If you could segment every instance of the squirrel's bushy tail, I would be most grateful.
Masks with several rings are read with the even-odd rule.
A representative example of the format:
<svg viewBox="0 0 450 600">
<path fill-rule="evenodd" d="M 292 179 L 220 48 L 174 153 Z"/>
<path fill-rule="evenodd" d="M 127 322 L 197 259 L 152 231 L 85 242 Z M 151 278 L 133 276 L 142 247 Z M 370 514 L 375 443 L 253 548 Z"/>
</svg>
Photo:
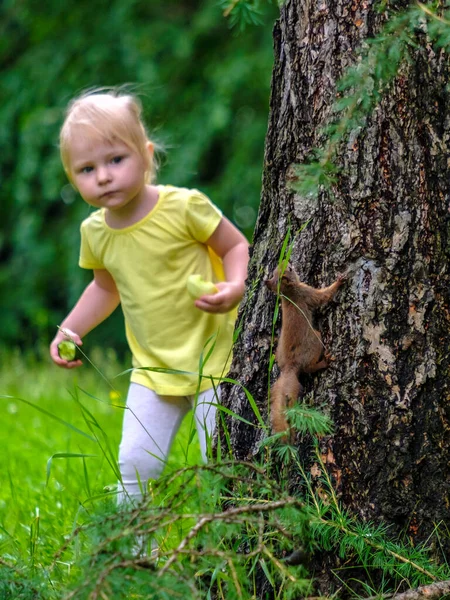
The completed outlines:
<svg viewBox="0 0 450 600">
<path fill-rule="evenodd" d="M 271 387 L 271 419 L 272 433 L 278 433 L 288 431 L 289 425 L 285 413 L 286 409 L 293 406 L 301 393 L 302 387 L 299 381 L 296 370 L 290 369 L 282 371 L 278 379 Z"/>
</svg>

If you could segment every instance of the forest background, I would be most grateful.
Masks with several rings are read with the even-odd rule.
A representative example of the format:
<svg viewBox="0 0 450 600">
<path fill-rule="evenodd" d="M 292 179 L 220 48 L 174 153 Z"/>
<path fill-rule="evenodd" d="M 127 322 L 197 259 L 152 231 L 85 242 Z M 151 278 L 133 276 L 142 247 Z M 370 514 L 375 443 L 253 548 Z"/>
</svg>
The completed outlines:
<svg viewBox="0 0 450 600">
<path fill-rule="evenodd" d="M 400 262 L 397 280 L 389 256 L 389 240 L 377 235 L 368 262 L 377 256 L 390 273 L 382 282 L 383 296 L 365 293 L 368 272 L 355 289 L 359 294 L 340 298 L 341 318 L 328 321 L 342 369 L 319 379 L 315 403 L 320 404 L 321 392 L 328 398 L 342 446 L 328 445 L 329 422 L 319 412 L 313 416 L 299 407 L 297 429 L 322 438 L 310 471 L 285 447 L 276 456 L 297 470 L 291 481 L 300 490 L 306 482 L 311 505 L 286 495 L 285 479 L 268 460 L 275 439 L 264 440 L 261 468 L 253 463 L 237 466 L 251 470 L 252 477 L 238 475 L 241 484 L 230 486 L 235 470 L 224 471 L 222 463 L 202 468 L 190 466 L 188 451 L 193 438 L 192 422 L 185 425 L 184 442 L 176 447 L 174 466 L 187 465 L 183 471 L 189 485 L 173 483 L 180 475 L 170 473 L 153 488 L 150 506 L 160 510 L 155 528 L 147 514 L 133 516 L 134 529 L 123 527 L 122 515 L 116 515 L 117 532 L 110 527 L 113 520 L 102 516 L 109 500 L 113 501 L 117 474 L 117 450 L 125 378 L 115 377 L 123 366 L 124 340 L 120 312 L 90 336 L 84 348 L 97 369 L 81 369 L 82 384 L 51 366 L 46 349 L 57 325 L 91 276 L 77 267 L 80 222 L 90 211 L 64 178 L 56 141 L 67 102 L 76 94 L 91 87 L 129 83 L 142 99 L 151 137 L 166 148 L 158 181 L 175 185 L 195 186 L 208 193 L 224 211 L 251 238 L 259 200 L 272 64 L 271 26 L 279 10 L 268 3 L 263 26 L 248 28 L 243 35 L 229 29 L 226 2 L 100 2 L 90 5 L 50 0 L 43 6 L 29 0 L 4 0 L 0 8 L 0 396 L 3 406 L 0 448 L 3 448 L 0 498 L 0 598 L 54 600 L 68 585 L 74 589 L 66 598 L 97 598 L 111 572 L 111 597 L 150 597 L 148 585 L 164 586 L 174 598 L 172 584 L 186 597 L 186 586 L 202 599 L 203 585 L 231 600 L 276 590 L 277 597 L 287 599 L 314 592 L 299 560 L 307 560 L 318 539 L 326 555 L 336 557 L 340 572 L 332 573 L 342 584 L 345 576 L 356 584 L 345 597 L 390 597 L 393 590 L 442 580 L 449 591 L 448 536 L 446 515 L 432 526 L 441 562 L 434 565 L 408 535 L 417 533 L 416 523 L 393 485 L 390 470 L 406 490 L 413 478 L 423 485 L 424 473 L 434 475 L 439 495 L 425 490 L 441 507 L 445 488 L 435 459 L 442 458 L 442 472 L 448 472 L 444 442 L 449 443 L 444 391 L 448 391 L 447 312 L 435 313 L 440 328 L 418 328 L 417 321 L 408 321 L 416 346 L 417 334 L 426 348 L 433 341 L 435 352 L 426 359 L 433 369 L 438 362 L 443 387 L 437 388 L 435 370 L 409 410 L 394 390 L 409 377 L 420 389 L 414 372 L 422 355 L 408 344 L 398 370 L 386 376 L 367 337 L 353 334 L 364 325 L 373 331 L 383 330 L 378 319 L 384 314 L 393 349 L 403 328 L 402 312 L 393 328 L 386 302 L 386 280 L 391 282 L 393 306 L 405 306 L 406 297 L 428 304 L 434 290 L 420 261 L 428 252 L 414 245 L 415 277 L 408 277 Z M 282 78 L 291 71 L 303 75 L 297 49 L 298 2 L 287 3 L 275 32 L 276 51 L 271 119 L 266 154 L 265 181 L 251 267 L 259 272 L 276 257 L 262 238 L 269 238 L 273 231 L 283 240 L 281 255 L 301 256 L 304 265 L 317 273 L 355 258 L 335 243 L 325 262 L 310 259 L 310 252 L 321 258 L 317 243 L 308 245 L 308 237 L 289 249 L 284 224 L 292 212 L 297 217 L 285 188 L 286 168 L 310 140 L 288 120 L 277 120 L 288 89 L 305 94 L 310 89 Z M 339 100 L 339 112 L 349 107 L 347 119 L 331 127 L 331 141 L 318 156 L 322 163 L 307 163 L 301 181 L 333 184 L 334 166 L 329 161 L 345 133 L 373 107 L 373 82 L 391 82 L 405 46 L 412 48 L 410 57 L 422 57 L 423 15 L 411 20 L 411 29 L 396 21 L 406 37 L 398 36 L 395 25 L 369 45 L 368 60 L 361 62 L 363 79 L 352 80 L 359 69 L 350 72 L 341 90 L 368 82 L 365 102 L 358 101 L 362 86 L 352 96 Z M 227 406 L 223 397 L 224 414 L 232 415 L 233 424 L 218 445 L 220 458 L 222 449 L 237 448 L 242 456 L 256 456 L 256 431 L 266 437 L 266 425 L 255 401 L 264 402 L 273 363 L 272 350 L 279 305 L 260 299 L 262 311 L 247 303 L 257 326 L 242 326 L 260 344 L 246 346 L 258 355 L 251 361 L 247 352 L 236 351 L 238 357 L 245 357 L 247 371 L 237 368 L 237 377 L 245 382 L 245 404 L 238 399 Z M 369 443 L 392 453 L 382 455 L 383 494 L 375 494 L 385 514 L 399 515 L 386 505 L 384 492 L 391 493 L 397 507 L 403 503 L 405 549 L 384 538 L 385 529 L 357 522 L 343 511 L 324 465 L 334 465 L 334 447 L 357 468 L 346 469 L 341 483 L 350 501 L 364 497 L 357 511 L 364 514 L 365 481 L 376 482 L 365 465 L 375 464 Z M 168 560 L 159 572 L 176 580 L 155 579 L 149 571 L 122 576 L 131 565 L 128 555 L 115 551 L 119 535 L 127 552 L 144 521 Z M 331 215 L 321 210 L 317 228 L 325 242 L 332 223 L 355 214 L 362 220 L 352 231 L 366 231 L 366 195 L 349 196 Z M 210 524 L 194 512 L 200 508 L 216 516 L 194 549 L 185 546 L 199 530 L 189 520 Z M 424 196 L 421 168 L 402 181 L 402 191 L 417 188 L 427 210 L 431 196 Z M 329 90 L 319 82 L 313 109 L 321 124 Z M 440 104 L 424 102 L 439 135 L 431 139 L 447 144 L 447 130 L 432 111 Z M 380 123 L 396 124 L 395 95 L 382 104 Z M 395 226 L 401 203 L 391 202 L 390 192 L 382 206 Z M 448 235 L 430 236 L 433 251 L 446 252 Z M 229 506 L 258 497 L 262 501 L 254 507 L 239 506 L 229 522 Z M 350 45 L 359 39 L 358 29 L 367 22 L 355 16 L 349 38 Z M 394 417 L 406 427 L 400 430 L 402 444 L 389 434 Z M 373 172 L 391 186 L 385 161 Z M 429 43 L 426 44 L 428 64 L 441 74 Z M 440 46 L 450 47 L 447 36 L 432 28 Z M 258 7 L 258 0 L 232 1 L 232 6 Z M 366 423 L 379 423 L 383 447 Z M 372 7 L 361 3 L 368 24 L 375 21 Z M 379 111 L 370 138 L 376 154 Z M 336 53 L 339 73 L 349 46 Z M 423 444 L 411 435 L 415 417 Z M 323 18 L 321 9 L 305 16 L 313 22 Z M 275 202 L 277 219 L 269 220 L 267 208 Z M 284 508 L 270 523 L 264 512 Z M 441 269 L 431 274 L 442 282 L 449 275 Z M 430 460 L 429 431 L 432 431 L 435 452 Z M 308 475 L 322 477 L 316 491 Z M 99 529 L 96 531 L 93 515 L 100 507 Z M 343 396 L 329 395 L 331 381 Z M 356 555 L 358 573 L 347 567 Z M 294 119 L 308 128 L 317 121 Z M 378 204 L 370 203 L 371 215 L 378 216 Z M 408 444 L 414 439 L 417 454 L 410 454 Z M 443 215 L 444 194 L 436 195 Z M 236 552 L 235 539 L 242 541 L 242 554 Z M 253 436 L 243 434 L 242 425 L 251 427 Z M 12 347 L 32 350 L 24 357 Z M 342 386 L 342 372 L 347 374 L 348 387 Z M 311 58 L 322 60 L 312 45 Z M 296 103 L 308 112 L 308 100 Z M 119 351 L 119 364 L 108 346 Z M 412 116 L 417 105 L 414 84 Z M 350 479 L 361 472 L 363 483 Z M 279 57 L 289 57 L 281 70 Z M 285 565 L 299 568 L 294 576 Z M 406 8 L 407 0 L 391 3 Z M 310 30 L 320 38 L 321 27 Z M 404 456 L 419 457 L 406 464 Z M 415 495 L 404 496 L 415 505 Z M 344 341 L 357 340 L 357 348 Z M 404 280 L 407 293 L 397 283 Z M 186 560 L 177 560 L 185 549 Z M 168 569 L 176 562 L 181 570 Z"/>
<path fill-rule="evenodd" d="M 52 0 L 45 2 L 5 0 L 0 7 L 0 145 L 2 149 L 0 163 L 0 356 L 8 348 L 19 346 L 35 350 L 46 346 L 61 319 L 76 300 L 91 275 L 78 267 L 79 224 L 91 211 L 68 183 L 59 160 L 58 134 L 69 99 L 90 87 L 127 85 L 141 98 L 150 135 L 163 149 L 158 182 L 200 188 L 251 238 L 260 196 L 264 138 L 266 132 L 273 53 L 271 30 L 278 11 L 276 4 L 264 3 L 264 14 L 249 13 L 247 21 L 260 20 L 258 27 L 231 28 L 218 1 L 147 1 L 97 0 L 95 4 Z M 120 310 L 91 336 L 89 345 L 106 341 L 123 357 L 125 346 Z"/>
</svg>

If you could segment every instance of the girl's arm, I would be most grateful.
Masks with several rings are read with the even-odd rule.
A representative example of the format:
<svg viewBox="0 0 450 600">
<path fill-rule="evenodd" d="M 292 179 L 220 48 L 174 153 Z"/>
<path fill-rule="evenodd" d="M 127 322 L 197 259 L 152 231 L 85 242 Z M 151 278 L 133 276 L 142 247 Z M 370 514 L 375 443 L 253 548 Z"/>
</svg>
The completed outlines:
<svg viewBox="0 0 450 600">
<path fill-rule="evenodd" d="M 226 313 L 238 305 L 244 293 L 247 274 L 247 268 L 249 257 L 248 249 L 249 245 L 244 235 L 227 219 L 223 217 L 211 237 L 205 243 L 212 248 L 216 254 L 222 258 L 225 273 L 226 281 L 215 284 L 219 290 L 216 294 L 203 296 L 195 302 L 196 306 L 202 310 L 212 313 Z"/>
<path fill-rule="evenodd" d="M 68 362 L 59 357 L 57 345 L 63 340 L 70 338 L 78 345 L 82 345 L 82 338 L 110 315 L 120 303 L 119 295 L 113 278 L 107 270 L 94 270 L 94 279 L 86 288 L 72 310 L 62 323 L 50 346 L 50 354 L 53 361 L 58 365 L 67 368 L 79 367 L 82 363 L 80 360 Z"/>
</svg>

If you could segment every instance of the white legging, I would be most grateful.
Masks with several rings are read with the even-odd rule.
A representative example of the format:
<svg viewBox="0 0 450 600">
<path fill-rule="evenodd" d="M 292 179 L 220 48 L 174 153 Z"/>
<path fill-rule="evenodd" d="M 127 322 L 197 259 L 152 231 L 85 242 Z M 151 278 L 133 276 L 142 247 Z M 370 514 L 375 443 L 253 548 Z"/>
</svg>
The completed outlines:
<svg viewBox="0 0 450 600">
<path fill-rule="evenodd" d="M 147 490 L 147 482 L 160 476 L 166 463 L 172 443 L 183 419 L 188 412 L 193 409 L 199 439 L 202 458 L 206 463 L 208 441 L 214 433 L 216 417 L 216 409 L 218 390 L 210 389 L 200 393 L 196 402 L 196 396 L 160 396 L 150 389 L 132 382 L 129 389 L 123 422 L 122 437 L 119 449 L 119 465 L 123 486 L 119 493 L 118 501 L 139 501 L 142 497 L 142 491 Z"/>
</svg>

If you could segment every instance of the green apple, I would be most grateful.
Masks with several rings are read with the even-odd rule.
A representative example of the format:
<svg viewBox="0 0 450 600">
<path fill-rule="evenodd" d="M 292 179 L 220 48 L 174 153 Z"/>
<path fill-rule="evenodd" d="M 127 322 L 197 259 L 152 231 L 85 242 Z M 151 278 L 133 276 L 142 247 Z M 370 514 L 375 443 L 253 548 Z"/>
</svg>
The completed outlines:
<svg viewBox="0 0 450 600">
<path fill-rule="evenodd" d="M 78 348 L 74 342 L 70 340 L 64 340 L 58 344 L 58 351 L 60 358 L 69 362 L 76 360 L 80 358 L 81 354 L 78 349 Z"/>
<path fill-rule="evenodd" d="M 201 275 L 197 274 L 193 274 L 188 277 L 187 284 L 187 289 L 189 293 L 193 299 L 197 299 L 201 297 L 201 296 L 214 294 L 218 292 L 218 289 L 213 282 L 204 280 Z"/>
</svg>

